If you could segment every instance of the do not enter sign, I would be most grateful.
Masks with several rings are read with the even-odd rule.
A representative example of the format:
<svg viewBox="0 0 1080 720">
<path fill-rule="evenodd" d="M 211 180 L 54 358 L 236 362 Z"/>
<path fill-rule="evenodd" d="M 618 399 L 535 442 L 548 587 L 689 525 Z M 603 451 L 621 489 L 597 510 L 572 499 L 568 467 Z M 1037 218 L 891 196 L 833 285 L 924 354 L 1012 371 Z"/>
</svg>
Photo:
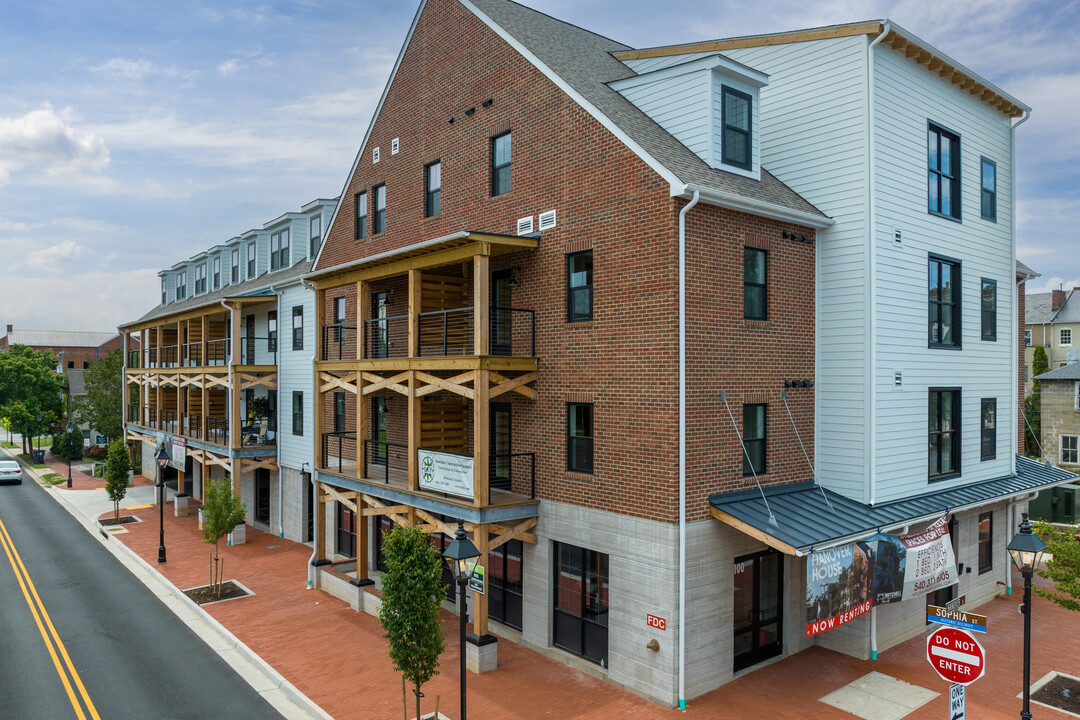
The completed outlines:
<svg viewBox="0 0 1080 720">
<path fill-rule="evenodd" d="M 982 677 L 985 671 L 985 654 L 982 647 L 971 634 L 964 630 L 948 627 L 941 627 L 928 636 L 927 645 L 927 659 L 942 678 L 951 683 L 962 685 L 967 685 Z"/>
</svg>

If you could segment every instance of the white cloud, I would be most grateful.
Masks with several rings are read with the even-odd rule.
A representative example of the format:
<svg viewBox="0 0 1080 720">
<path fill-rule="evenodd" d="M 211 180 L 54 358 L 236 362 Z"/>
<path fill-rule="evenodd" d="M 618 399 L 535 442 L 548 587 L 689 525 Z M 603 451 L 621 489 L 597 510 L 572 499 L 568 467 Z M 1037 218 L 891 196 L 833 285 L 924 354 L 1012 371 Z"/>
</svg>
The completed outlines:
<svg viewBox="0 0 1080 720">
<path fill-rule="evenodd" d="M 1026 287 L 1026 294 L 1040 293 L 1044 293 L 1059 289 L 1070 290 L 1080 286 L 1080 278 L 1069 280 L 1059 276 L 1046 277 L 1036 278 L 1027 282 Z"/>
<path fill-rule="evenodd" d="M 90 72 L 119 80 L 141 81 L 152 76 L 159 76 L 191 81 L 197 77 L 197 71 L 185 70 L 174 65 L 164 66 L 159 66 L 146 59 L 131 60 L 117 57 L 89 68 Z"/>
<path fill-rule="evenodd" d="M 4 310 L 7 322 L 23 327 L 44 327 L 57 330 L 77 330 L 112 331 L 122 322 L 133 320 L 149 309 L 160 287 L 155 269 L 139 269 L 113 273 L 98 272 L 78 275 L 65 274 L 51 275 L 46 278 L 30 276 L 0 276 L 0 286 L 5 288 Z"/>
<path fill-rule="evenodd" d="M 71 239 L 55 245 L 31 252 L 25 259 L 25 265 L 38 270 L 50 272 L 69 272 L 81 254 L 83 248 Z"/>
<path fill-rule="evenodd" d="M 93 133 L 73 127 L 68 123 L 73 114 L 68 108 L 59 114 L 47 103 L 43 108 L 18 117 L 0 117 L 0 189 L 7 184 L 12 173 L 29 168 L 52 174 L 61 174 L 73 170 L 102 171 L 110 163 L 110 153 L 103 138 Z"/>
<path fill-rule="evenodd" d="M 241 64 L 238 59 L 232 58 L 220 64 L 217 69 L 220 74 L 226 77 L 234 76 L 241 69 Z"/>
</svg>

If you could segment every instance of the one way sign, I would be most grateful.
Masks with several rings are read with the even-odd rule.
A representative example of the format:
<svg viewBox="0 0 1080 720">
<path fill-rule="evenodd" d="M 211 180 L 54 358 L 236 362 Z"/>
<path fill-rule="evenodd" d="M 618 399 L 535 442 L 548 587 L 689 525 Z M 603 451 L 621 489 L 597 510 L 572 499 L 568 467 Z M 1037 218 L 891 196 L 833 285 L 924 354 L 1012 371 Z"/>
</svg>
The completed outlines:
<svg viewBox="0 0 1080 720">
<path fill-rule="evenodd" d="M 950 690 L 950 707 L 949 720 L 966 720 L 966 697 L 964 685 L 954 684 Z"/>
</svg>

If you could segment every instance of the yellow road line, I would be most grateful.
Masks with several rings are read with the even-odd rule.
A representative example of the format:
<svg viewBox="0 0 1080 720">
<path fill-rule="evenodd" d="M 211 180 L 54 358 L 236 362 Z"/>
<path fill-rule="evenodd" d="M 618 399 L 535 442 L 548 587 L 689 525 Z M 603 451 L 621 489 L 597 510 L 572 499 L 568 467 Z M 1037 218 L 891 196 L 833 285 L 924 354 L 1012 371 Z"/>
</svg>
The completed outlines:
<svg viewBox="0 0 1080 720">
<path fill-rule="evenodd" d="M 86 716 L 59 661 L 54 645 L 59 652 L 93 720 L 101 719 L 84 685 L 37 592 L 33 582 L 15 547 L 14 543 L 2 521 L 0 521 L 0 542 L 14 571 L 25 599 L 74 709 L 79 720 L 86 720 Z"/>
</svg>

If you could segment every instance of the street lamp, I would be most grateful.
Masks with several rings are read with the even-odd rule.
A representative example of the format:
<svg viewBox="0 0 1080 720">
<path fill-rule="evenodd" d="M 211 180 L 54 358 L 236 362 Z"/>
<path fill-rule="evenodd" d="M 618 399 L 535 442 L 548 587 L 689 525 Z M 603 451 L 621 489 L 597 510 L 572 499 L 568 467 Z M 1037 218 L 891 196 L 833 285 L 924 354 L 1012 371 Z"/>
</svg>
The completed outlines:
<svg viewBox="0 0 1080 720">
<path fill-rule="evenodd" d="M 158 557 L 157 561 L 160 565 L 166 563 L 166 552 L 164 540 L 164 534 L 163 519 L 165 500 L 165 491 L 164 476 L 163 472 L 169 461 L 169 455 L 162 443 L 155 456 L 158 466 L 158 480 L 160 512 Z"/>
<path fill-rule="evenodd" d="M 65 448 L 65 454 L 67 457 L 68 470 L 67 487 L 68 489 L 72 488 L 71 465 L 72 455 L 74 451 L 73 434 L 75 427 L 74 423 L 69 421 L 66 427 L 67 437 L 65 440 L 66 447 Z"/>
<path fill-rule="evenodd" d="M 458 582 L 460 630 L 460 720 L 466 720 L 466 606 L 465 589 L 475 570 L 476 560 L 481 554 L 469 539 L 463 525 L 463 520 L 459 519 L 454 538 L 443 552 L 443 557 L 446 561 L 454 578 Z"/>
<path fill-rule="evenodd" d="M 1024 622 L 1023 706 L 1020 717 L 1027 720 L 1032 717 L 1029 707 L 1030 695 L 1030 651 L 1031 629 L 1032 576 L 1046 547 L 1040 538 L 1032 532 L 1032 527 L 1027 513 L 1023 513 L 1019 531 L 1006 547 L 1016 567 L 1024 577 L 1024 602 L 1023 606 Z"/>
</svg>

